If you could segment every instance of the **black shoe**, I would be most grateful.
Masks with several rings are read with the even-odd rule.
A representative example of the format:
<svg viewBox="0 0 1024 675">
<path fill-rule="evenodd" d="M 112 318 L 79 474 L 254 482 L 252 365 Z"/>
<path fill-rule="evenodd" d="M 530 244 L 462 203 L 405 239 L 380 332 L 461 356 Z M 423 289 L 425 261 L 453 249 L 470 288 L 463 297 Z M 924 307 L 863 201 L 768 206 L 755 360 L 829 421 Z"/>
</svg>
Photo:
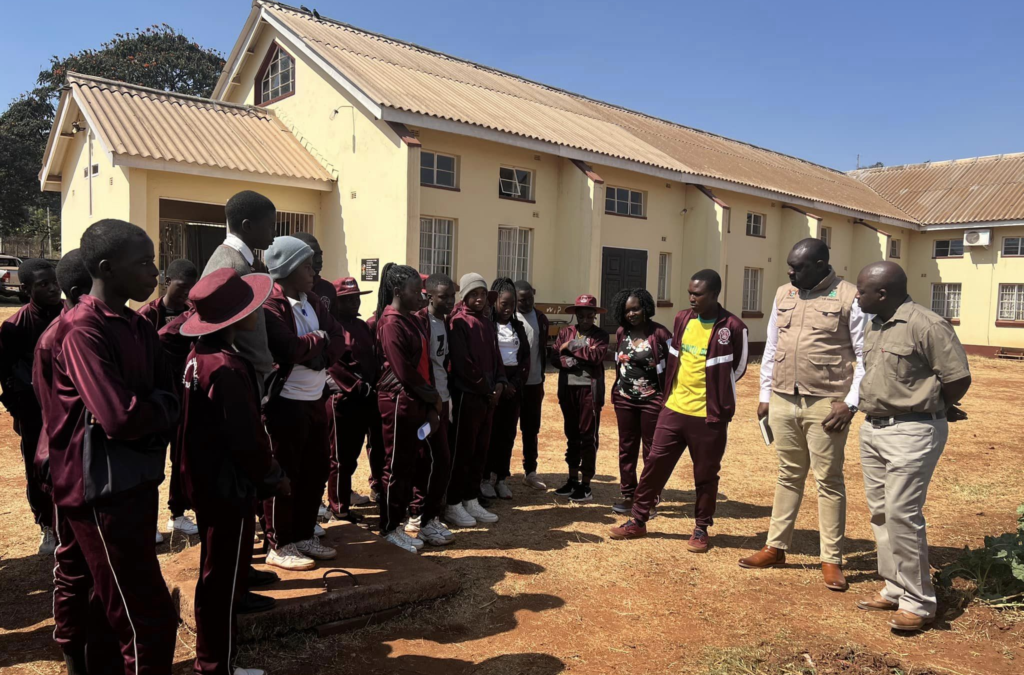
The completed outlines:
<svg viewBox="0 0 1024 675">
<path fill-rule="evenodd" d="M 341 521 L 356 524 L 363 522 L 366 519 L 361 515 L 350 510 L 343 513 L 331 513 L 331 520 L 336 521 Z"/>
<path fill-rule="evenodd" d="M 555 490 L 554 494 L 557 496 L 566 497 L 570 497 L 579 486 L 580 485 L 577 479 L 569 479 L 565 485 Z"/>
<path fill-rule="evenodd" d="M 571 501 L 579 503 L 590 502 L 593 500 L 592 492 L 589 484 L 582 484 L 577 486 L 569 498 Z"/>
<path fill-rule="evenodd" d="M 276 604 L 276 600 L 270 597 L 251 592 L 247 592 L 238 604 L 237 609 L 237 614 L 249 614 L 267 611 L 273 608 Z"/>
<path fill-rule="evenodd" d="M 486 509 L 492 507 L 493 500 L 487 498 L 482 496 L 478 496 L 478 502 L 480 506 Z"/>
<path fill-rule="evenodd" d="M 248 575 L 248 585 L 250 588 L 270 585 L 279 581 L 279 577 L 275 572 L 258 570 L 250 565 Z"/>
</svg>

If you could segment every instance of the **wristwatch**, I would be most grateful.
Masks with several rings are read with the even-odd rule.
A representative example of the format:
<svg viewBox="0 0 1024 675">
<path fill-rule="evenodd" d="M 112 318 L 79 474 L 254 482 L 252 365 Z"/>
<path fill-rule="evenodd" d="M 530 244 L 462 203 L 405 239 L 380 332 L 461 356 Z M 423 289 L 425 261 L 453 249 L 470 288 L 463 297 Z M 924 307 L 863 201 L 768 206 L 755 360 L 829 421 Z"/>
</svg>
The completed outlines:
<svg viewBox="0 0 1024 675">
<path fill-rule="evenodd" d="M 855 415 L 859 412 L 859 408 L 856 404 L 852 406 L 848 406 L 849 409 L 851 413 Z"/>
</svg>

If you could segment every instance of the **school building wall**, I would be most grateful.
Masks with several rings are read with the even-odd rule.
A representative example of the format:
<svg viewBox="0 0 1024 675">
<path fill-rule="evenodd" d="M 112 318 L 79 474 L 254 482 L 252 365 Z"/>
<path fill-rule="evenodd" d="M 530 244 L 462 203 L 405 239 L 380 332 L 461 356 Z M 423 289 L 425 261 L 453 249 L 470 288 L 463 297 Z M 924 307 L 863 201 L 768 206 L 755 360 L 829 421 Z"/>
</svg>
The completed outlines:
<svg viewBox="0 0 1024 675">
<path fill-rule="evenodd" d="M 60 172 L 62 177 L 61 202 L 61 228 L 62 252 L 78 248 L 82 233 L 93 223 L 104 218 L 130 219 L 130 177 L 134 170 L 124 167 L 115 167 L 110 162 L 109 157 L 96 137 L 88 133 L 77 133 L 72 140 Z M 96 170 L 91 180 L 86 173 L 90 160 L 89 153 L 90 145 L 92 150 L 92 163 Z"/>
</svg>

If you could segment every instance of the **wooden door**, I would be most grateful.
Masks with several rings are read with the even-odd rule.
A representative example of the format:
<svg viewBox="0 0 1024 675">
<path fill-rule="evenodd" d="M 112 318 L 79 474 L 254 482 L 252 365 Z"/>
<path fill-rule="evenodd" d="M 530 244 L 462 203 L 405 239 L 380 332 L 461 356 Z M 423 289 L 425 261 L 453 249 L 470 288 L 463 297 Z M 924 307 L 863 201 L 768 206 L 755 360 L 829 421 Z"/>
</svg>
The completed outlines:
<svg viewBox="0 0 1024 675">
<path fill-rule="evenodd" d="M 647 252 L 642 250 L 612 248 L 604 247 L 602 258 L 602 275 L 601 292 L 599 300 L 601 306 L 610 309 L 610 304 L 615 295 L 624 288 L 646 288 L 647 278 Z M 610 311 L 601 317 L 601 325 L 604 329 L 613 334 L 617 326 L 616 320 Z"/>
</svg>

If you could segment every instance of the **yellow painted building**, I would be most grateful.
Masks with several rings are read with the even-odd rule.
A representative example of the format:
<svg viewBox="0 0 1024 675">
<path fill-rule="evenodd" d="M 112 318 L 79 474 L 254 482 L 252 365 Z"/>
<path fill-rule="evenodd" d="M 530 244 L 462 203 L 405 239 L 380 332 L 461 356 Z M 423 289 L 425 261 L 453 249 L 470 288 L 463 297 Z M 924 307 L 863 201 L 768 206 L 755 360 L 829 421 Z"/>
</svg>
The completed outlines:
<svg viewBox="0 0 1024 675">
<path fill-rule="evenodd" d="M 160 245 L 162 269 L 177 256 L 203 263 L 223 235 L 223 205 L 237 190 L 254 189 L 272 198 L 279 210 L 279 233 L 314 231 L 325 251 L 324 277 L 357 276 L 365 288 L 376 289 L 372 269 L 389 261 L 412 264 L 423 272 L 528 278 L 537 289 L 541 304 L 555 312 L 582 292 L 597 294 L 605 304 L 619 288 L 644 286 L 658 298 L 658 320 L 667 323 L 687 304 L 686 285 L 691 273 L 708 266 L 719 270 L 726 282 L 721 302 L 747 321 L 754 344 L 764 340 L 774 289 L 786 281 L 786 254 L 801 237 L 820 237 L 829 243 L 836 273 L 852 281 L 863 265 L 893 259 L 908 270 L 913 298 L 942 312 L 956 325 L 963 342 L 980 351 L 1024 347 L 1024 191 L 1013 199 L 1022 171 L 991 170 L 1021 158 L 1003 157 L 842 173 L 785 155 L 636 113 L 268 1 L 255 0 L 211 99 L 197 99 L 71 74 L 60 104 L 41 174 L 42 189 L 61 191 L 63 250 L 74 248 L 86 226 L 103 217 L 126 218 L 145 228 Z"/>
</svg>

